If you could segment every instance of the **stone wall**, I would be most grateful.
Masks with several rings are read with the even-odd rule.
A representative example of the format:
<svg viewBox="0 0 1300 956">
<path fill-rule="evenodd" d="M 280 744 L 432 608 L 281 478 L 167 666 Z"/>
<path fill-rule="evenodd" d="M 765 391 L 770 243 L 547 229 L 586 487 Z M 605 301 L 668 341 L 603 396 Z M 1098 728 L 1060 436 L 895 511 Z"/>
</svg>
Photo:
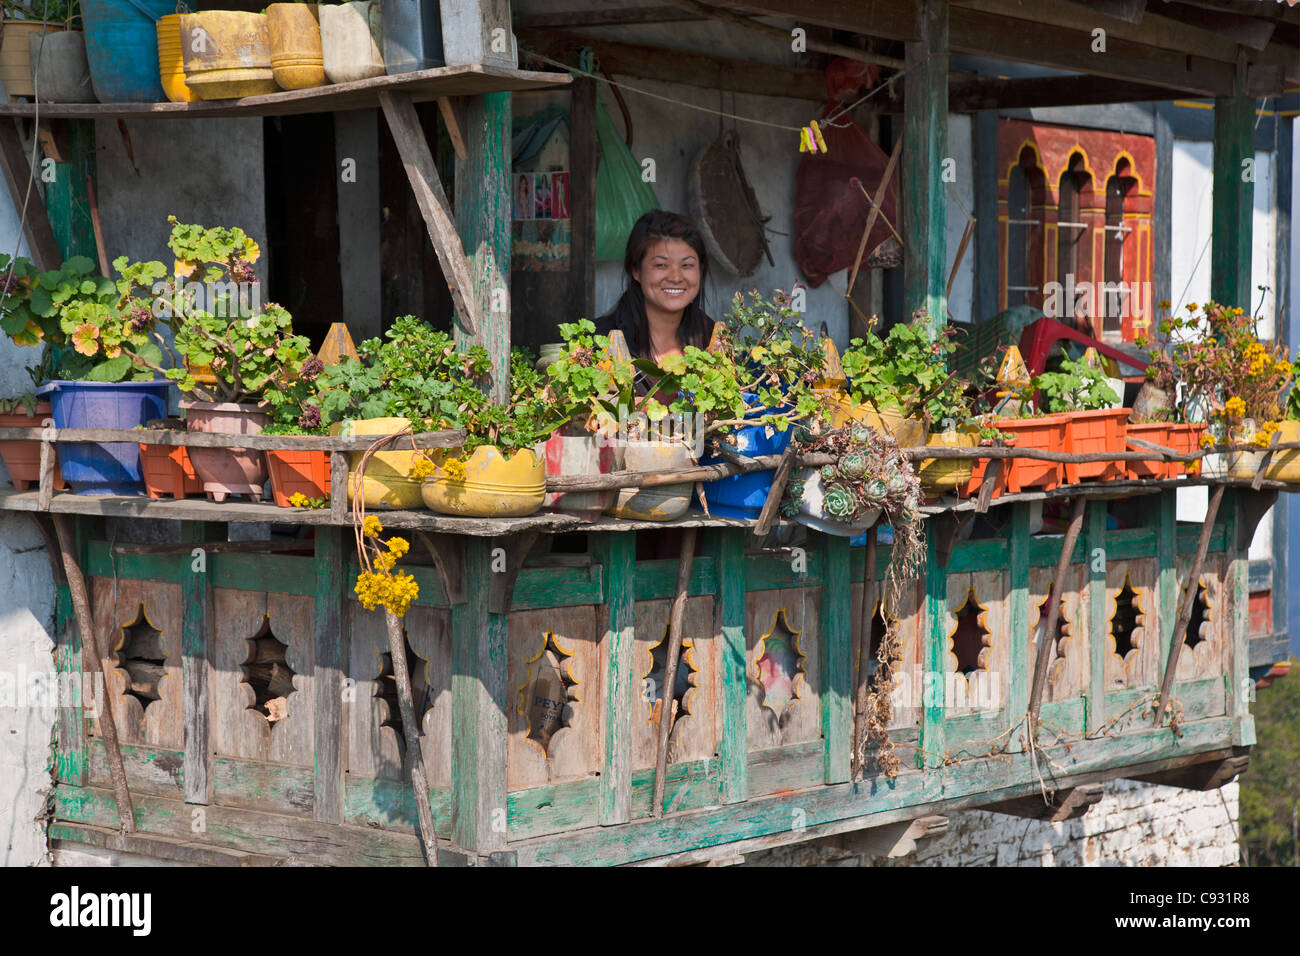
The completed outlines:
<svg viewBox="0 0 1300 956">
<path fill-rule="evenodd" d="M 920 843 L 914 853 L 891 860 L 864 850 L 864 837 L 848 834 L 746 855 L 743 866 L 1229 866 L 1238 864 L 1238 785 L 1235 781 L 1218 790 L 1200 792 L 1118 779 L 1105 785 L 1105 797 L 1080 819 L 1054 824 L 976 810 L 952 812 L 946 833 Z"/>
</svg>

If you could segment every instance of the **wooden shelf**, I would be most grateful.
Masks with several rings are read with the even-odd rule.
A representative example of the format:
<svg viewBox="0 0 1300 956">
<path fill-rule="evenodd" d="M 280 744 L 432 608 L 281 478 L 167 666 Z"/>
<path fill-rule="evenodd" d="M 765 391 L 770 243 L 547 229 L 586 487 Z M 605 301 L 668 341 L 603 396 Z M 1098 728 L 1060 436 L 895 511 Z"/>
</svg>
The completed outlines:
<svg viewBox="0 0 1300 956">
<path fill-rule="evenodd" d="M 563 87 L 572 81 L 566 73 L 529 71 L 479 65 L 467 65 L 432 69 L 301 90 L 281 92 L 237 99 L 188 103 L 39 103 L 40 118 L 167 118 L 289 115 L 379 108 L 379 94 L 384 91 L 405 93 L 416 103 L 440 98 Z M 0 115 L 31 117 L 37 115 L 37 103 L 0 103 Z"/>
</svg>

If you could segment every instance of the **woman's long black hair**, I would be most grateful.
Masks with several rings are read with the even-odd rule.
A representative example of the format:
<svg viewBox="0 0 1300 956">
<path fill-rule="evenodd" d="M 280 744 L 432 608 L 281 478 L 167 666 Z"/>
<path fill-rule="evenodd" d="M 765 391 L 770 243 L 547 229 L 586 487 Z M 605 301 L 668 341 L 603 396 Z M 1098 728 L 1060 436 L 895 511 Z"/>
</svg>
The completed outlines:
<svg viewBox="0 0 1300 956">
<path fill-rule="evenodd" d="M 654 243 L 668 239 L 679 239 L 691 246 L 699 261 L 699 293 L 684 310 L 678 332 L 679 345 L 684 348 L 690 344 L 702 349 L 707 347 L 712 331 L 713 322 L 706 313 L 703 303 L 709 263 L 706 245 L 697 227 L 689 218 L 673 212 L 653 209 L 636 221 L 629 235 L 625 253 L 625 290 L 613 309 L 597 323 L 598 330 L 616 329 L 621 330 L 634 357 L 649 356 L 651 344 L 643 291 L 633 272 L 640 268 L 647 252 Z"/>
</svg>

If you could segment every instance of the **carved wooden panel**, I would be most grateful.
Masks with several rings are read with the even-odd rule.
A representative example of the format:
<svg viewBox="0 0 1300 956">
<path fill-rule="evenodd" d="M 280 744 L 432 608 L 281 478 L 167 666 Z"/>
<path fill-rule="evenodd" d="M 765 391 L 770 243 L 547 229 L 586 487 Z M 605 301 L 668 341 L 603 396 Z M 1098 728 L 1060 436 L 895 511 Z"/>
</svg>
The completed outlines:
<svg viewBox="0 0 1300 956">
<path fill-rule="evenodd" d="M 212 682 L 212 722 L 216 754 L 304 767 L 314 766 L 314 671 L 313 602 L 311 597 L 214 588 L 215 667 Z M 277 709 L 272 720 L 258 708 L 258 696 L 246 670 L 249 661 L 257 658 L 255 641 L 268 631 L 284 646 L 284 661 L 290 671 L 294 692 L 283 698 L 283 717 Z"/>
<path fill-rule="evenodd" d="M 896 669 L 896 679 L 891 695 L 893 706 L 889 728 L 918 726 L 921 718 L 921 620 L 918 614 L 922 585 L 919 579 L 904 585 L 899 606 L 891 610 L 891 616 L 897 617 L 898 638 L 902 646 L 901 660 Z M 854 696 L 858 685 L 860 636 L 862 624 L 862 599 L 863 587 L 860 583 L 852 585 L 851 622 L 854 684 Z M 885 582 L 872 582 L 868 589 L 868 599 L 873 610 L 871 621 L 873 627 L 872 654 L 868 664 L 868 678 L 876 667 L 874 649 L 882 636 L 883 618 L 880 604 Z"/>
<path fill-rule="evenodd" d="M 1086 693 L 1089 677 L 1088 629 L 1086 620 L 1088 568 L 1081 565 L 1068 568 L 1059 602 L 1060 610 L 1056 632 L 1052 638 L 1054 646 L 1043 697 L 1044 703 L 1081 697 Z M 1045 616 L 1049 610 L 1048 597 L 1055 575 L 1055 567 L 1030 567 L 1028 597 L 1029 595 L 1027 677 L 1031 684 L 1038 653 L 1035 637 L 1046 623 Z"/>
<path fill-rule="evenodd" d="M 1161 665 L 1160 659 L 1158 570 L 1155 558 L 1108 562 L 1106 577 L 1106 599 L 1104 606 L 1103 639 L 1106 643 L 1106 687 L 1108 691 L 1158 685 Z"/>
<path fill-rule="evenodd" d="M 591 605 L 511 613 L 509 623 L 507 702 L 507 788 L 524 789 L 594 775 L 600 768 L 600 711 L 603 699 L 597 608 Z"/>
<path fill-rule="evenodd" d="M 1185 640 L 1179 656 L 1176 676 L 1178 680 L 1195 680 L 1221 675 L 1228 670 L 1231 623 L 1227 605 L 1222 575 L 1224 562 L 1221 554 L 1208 554 L 1197 583 L 1192 616 L 1187 631 L 1173 638 Z M 1189 579 L 1193 555 L 1179 556 L 1177 578 L 1180 585 L 1184 585 Z M 1184 598 L 1180 592 L 1179 602 Z"/>
<path fill-rule="evenodd" d="M 747 669 L 748 680 L 747 717 L 749 750 L 762 750 L 821 738 L 820 683 L 820 640 L 819 621 L 821 588 L 805 587 L 748 592 L 746 607 Z"/>
<path fill-rule="evenodd" d="M 949 718 L 975 713 L 995 713 L 1006 706 L 1009 693 L 1009 645 L 1006 610 L 1006 576 L 1001 571 L 948 574 L 947 579 L 947 597 L 943 628 L 947 641 L 944 685 L 945 716 Z"/>
<path fill-rule="evenodd" d="M 387 633 L 384 614 L 353 607 L 349 675 L 355 681 L 353 700 L 344 702 L 345 765 L 349 773 L 364 777 L 407 781 L 403 768 L 403 744 L 392 682 Z M 450 787 L 451 743 L 451 636 L 450 610 L 412 606 L 402 619 L 413 686 L 421 686 L 424 702 L 420 741 L 428 782 L 432 788 Z"/>
<path fill-rule="evenodd" d="M 709 759 L 716 751 L 720 731 L 719 688 L 720 666 L 719 653 L 720 641 L 715 639 L 714 604 L 711 595 L 688 598 L 683 620 L 682 654 L 679 658 L 675 686 L 671 695 L 677 709 L 677 716 L 670 732 L 667 757 L 669 764 Z M 667 632 L 672 600 L 638 601 L 635 611 L 634 672 L 637 680 L 634 698 L 632 750 L 634 769 L 654 767 L 656 763 L 659 713 L 664 697 L 664 673 L 667 649 Z"/>
<path fill-rule="evenodd" d="M 112 707 L 120 741 L 125 744 L 140 744 L 176 749 L 183 748 L 183 701 L 181 689 L 181 616 L 180 585 L 147 580 L 98 578 L 92 580 L 92 614 L 100 645 L 108 655 L 102 663 L 106 690 L 105 699 Z M 141 696 L 130 693 L 133 684 L 142 692 Z M 92 731 L 99 736 L 98 720 Z M 147 663 L 160 660 L 157 666 Z M 155 693 L 158 699 L 148 700 Z"/>
</svg>

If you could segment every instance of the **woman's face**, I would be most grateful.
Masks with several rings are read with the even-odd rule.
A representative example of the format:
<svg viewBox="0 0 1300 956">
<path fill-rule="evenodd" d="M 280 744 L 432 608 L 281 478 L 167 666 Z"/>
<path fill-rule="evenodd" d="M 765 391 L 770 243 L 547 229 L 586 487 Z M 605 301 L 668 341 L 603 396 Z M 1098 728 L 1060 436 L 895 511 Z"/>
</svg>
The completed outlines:
<svg viewBox="0 0 1300 956">
<path fill-rule="evenodd" d="M 700 258 L 689 244 L 679 239 L 663 239 L 649 247 L 639 267 L 632 275 L 641 286 L 648 307 L 663 312 L 680 314 L 697 296 L 700 290 Z"/>
</svg>

